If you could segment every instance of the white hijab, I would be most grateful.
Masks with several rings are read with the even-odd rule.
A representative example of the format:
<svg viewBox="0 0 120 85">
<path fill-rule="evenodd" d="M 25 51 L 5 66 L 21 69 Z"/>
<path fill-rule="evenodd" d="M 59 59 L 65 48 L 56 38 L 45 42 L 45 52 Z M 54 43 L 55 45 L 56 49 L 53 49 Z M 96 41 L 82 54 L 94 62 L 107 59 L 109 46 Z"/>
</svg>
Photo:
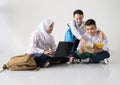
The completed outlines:
<svg viewBox="0 0 120 85">
<path fill-rule="evenodd" d="M 47 31 L 49 27 L 53 22 L 54 24 L 54 21 L 50 19 L 45 19 L 42 21 L 41 22 L 38 27 L 32 34 L 34 35 L 34 33 L 38 32 L 36 33 L 41 34 L 43 35 L 42 39 L 43 38 L 42 40 L 49 41 L 50 39 L 50 42 L 53 37 L 50 32 L 49 34 Z M 41 36 L 42 35 L 40 35 L 40 36 Z"/>
<path fill-rule="evenodd" d="M 50 32 L 49 34 L 47 31 L 48 29 L 51 24 L 55 22 L 54 21 L 50 19 L 44 19 L 40 24 L 38 28 L 37 27 L 37 31 L 41 32 L 44 36 L 45 39 L 48 40 L 51 38 Z"/>
</svg>

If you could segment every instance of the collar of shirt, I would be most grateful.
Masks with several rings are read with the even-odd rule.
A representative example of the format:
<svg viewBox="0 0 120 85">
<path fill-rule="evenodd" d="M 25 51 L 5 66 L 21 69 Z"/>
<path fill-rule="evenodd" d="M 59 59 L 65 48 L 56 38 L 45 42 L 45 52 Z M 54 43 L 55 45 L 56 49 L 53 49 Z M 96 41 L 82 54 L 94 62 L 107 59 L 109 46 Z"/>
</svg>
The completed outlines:
<svg viewBox="0 0 120 85">
<path fill-rule="evenodd" d="M 77 28 L 81 28 L 80 29 L 84 27 L 85 25 L 84 20 L 80 26 L 79 27 L 77 23 Z"/>
<path fill-rule="evenodd" d="M 97 34 L 96 32 L 93 36 L 91 36 L 86 33 L 86 34 L 90 40 L 91 39 L 93 38 L 98 35 Z"/>
</svg>

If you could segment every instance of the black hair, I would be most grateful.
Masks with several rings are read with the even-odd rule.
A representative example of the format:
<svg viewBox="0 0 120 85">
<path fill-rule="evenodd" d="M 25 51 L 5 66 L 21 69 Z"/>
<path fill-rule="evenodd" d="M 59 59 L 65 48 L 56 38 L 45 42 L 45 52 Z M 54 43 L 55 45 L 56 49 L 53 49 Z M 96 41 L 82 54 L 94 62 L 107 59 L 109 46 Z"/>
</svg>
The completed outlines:
<svg viewBox="0 0 120 85">
<path fill-rule="evenodd" d="M 79 9 L 78 9 L 73 12 L 73 16 L 75 16 L 75 14 L 83 15 L 83 11 Z"/>
<path fill-rule="evenodd" d="M 96 23 L 94 19 L 89 19 L 85 22 L 85 26 L 94 25 L 96 26 Z"/>
</svg>

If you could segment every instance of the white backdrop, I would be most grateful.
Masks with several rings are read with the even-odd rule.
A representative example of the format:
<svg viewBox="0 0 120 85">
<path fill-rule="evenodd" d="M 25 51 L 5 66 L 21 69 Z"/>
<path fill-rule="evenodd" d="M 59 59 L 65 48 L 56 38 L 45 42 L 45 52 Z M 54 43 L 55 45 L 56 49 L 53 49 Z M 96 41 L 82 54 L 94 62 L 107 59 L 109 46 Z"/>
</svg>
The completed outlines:
<svg viewBox="0 0 120 85">
<path fill-rule="evenodd" d="M 119 29 L 120 21 L 120 9 L 119 11 L 120 5 L 120 1 L 118 0 L 0 0 L 0 57 L 5 59 L 18 54 L 25 53 L 28 48 L 29 45 L 30 35 L 31 32 L 36 29 L 42 19 L 46 18 L 50 18 L 54 20 L 55 22 L 53 33 L 56 43 L 56 45 L 59 41 L 64 40 L 64 34 L 67 29 L 67 27 L 66 25 L 68 21 L 72 20 L 72 15 L 73 11 L 77 9 L 82 9 L 84 12 L 84 16 L 85 14 L 84 20 L 91 18 L 95 19 L 99 28 L 101 28 L 107 36 L 109 41 L 109 45 L 111 50 L 111 53 L 118 54 L 119 54 L 120 40 L 119 35 L 120 37 L 120 27 Z M 115 57 L 116 56 L 112 57 L 115 58 Z"/>
</svg>

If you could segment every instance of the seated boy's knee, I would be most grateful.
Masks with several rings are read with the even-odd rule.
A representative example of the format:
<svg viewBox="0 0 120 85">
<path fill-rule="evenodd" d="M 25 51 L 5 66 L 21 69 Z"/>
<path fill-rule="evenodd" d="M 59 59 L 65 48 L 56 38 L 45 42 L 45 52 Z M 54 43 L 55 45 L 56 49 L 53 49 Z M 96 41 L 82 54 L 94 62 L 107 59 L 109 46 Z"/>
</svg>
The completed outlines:
<svg viewBox="0 0 120 85">
<path fill-rule="evenodd" d="M 109 58 L 110 57 L 110 53 L 108 51 L 104 51 L 104 52 L 106 56 L 104 57 Z"/>
</svg>

